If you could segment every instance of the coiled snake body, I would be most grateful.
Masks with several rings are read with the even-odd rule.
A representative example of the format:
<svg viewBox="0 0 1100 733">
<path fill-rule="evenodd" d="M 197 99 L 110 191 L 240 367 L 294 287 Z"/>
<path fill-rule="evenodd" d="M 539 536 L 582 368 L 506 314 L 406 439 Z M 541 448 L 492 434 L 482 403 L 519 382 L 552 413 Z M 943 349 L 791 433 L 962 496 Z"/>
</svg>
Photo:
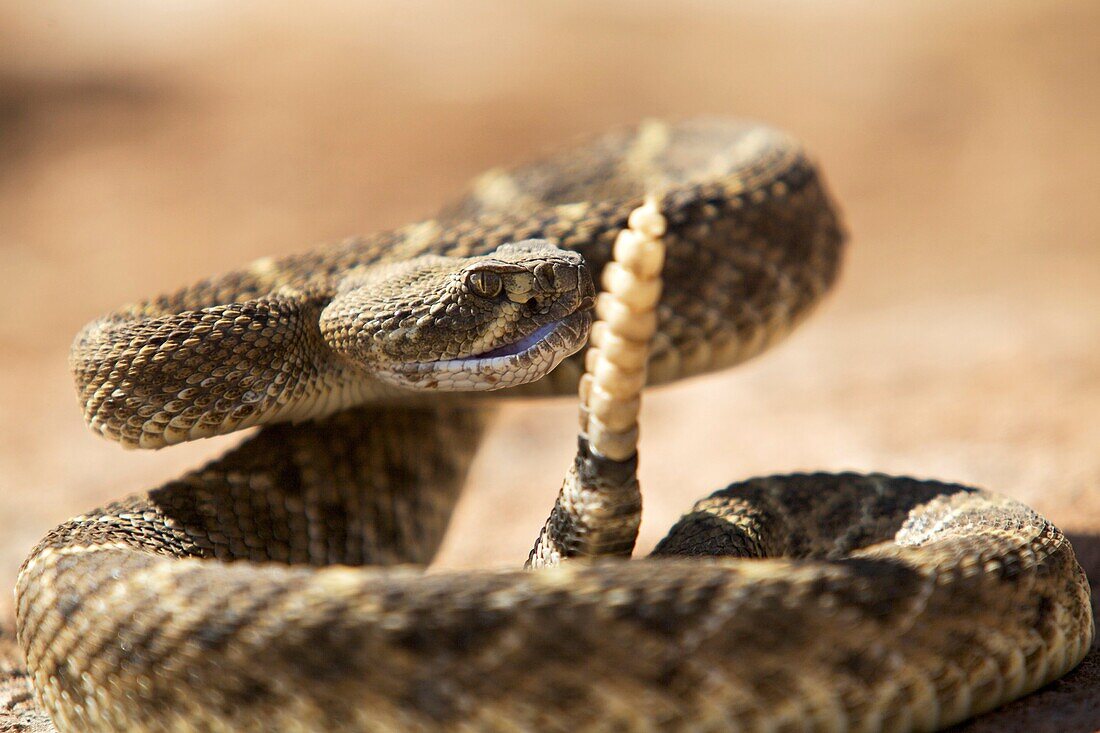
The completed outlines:
<svg viewBox="0 0 1100 733">
<path fill-rule="evenodd" d="M 732 365 L 760 352 L 799 322 L 835 281 L 843 236 L 821 179 L 799 146 L 781 133 L 753 125 L 701 120 L 673 125 L 650 123 L 511 172 L 489 173 L 439 219 L 303 255 L 271 260 L 123 310 L 88 326 L 76 340 L 72 362 L 85 414 L 93 429 L 130 447 L 155 447 L 262 424 L 258 433 L 222 458 L 160 488 L 90 512 L 53 529 L 27 559 L 17 583 L 18 631 L 40 701 L 61 731 L 710 730 L 930 730 L 981 712 L 1059 677 L 1082 659 L 1093 634 L 1087 583 L 1064 536 L 1047 521 L 1017 502 L 961 486 L 876 475 L 796 475 L 738 483 L 700 501 L 647 559 L 628 562 L 596 556 L 630 554 L 638 509 L 633 456 L 606 457 L 582 441 L 576 464 L 530 558 L 533 566 L 562 565 L 528 571 L 423 574 L 442 537 L 493 400 L 470 392 L 565 394 L 576 391 L 598 277 L 630 212 L 650 193 L 667 222 L 664 282 L 649 359 L 649 382 L 663 382 Z M 624 500 L 599 508 L 612 531 L 597 531 L 581 498 L 590 487 Z"/>
</svg>

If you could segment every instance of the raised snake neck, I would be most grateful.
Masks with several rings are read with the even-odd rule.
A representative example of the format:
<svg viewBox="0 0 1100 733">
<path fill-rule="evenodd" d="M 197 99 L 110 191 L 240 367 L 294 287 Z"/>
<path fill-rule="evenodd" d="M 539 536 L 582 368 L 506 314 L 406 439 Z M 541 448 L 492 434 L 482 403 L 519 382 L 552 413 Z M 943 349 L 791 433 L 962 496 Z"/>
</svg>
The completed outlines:
<svg viewBox="0 0 1100 733">
<path fill-rule="evenodd" d="M 445 394 L 412 397 L 326 356 L 309 327 L 311 310 L 335 299 L 345 273 L 423 256 L 487 255 L 502 244 L 536 238 L 579 253 L 594 272 L 603 272 L 614 240 L 645 193 L 658 190 L 657 206 L 668 222 L 664 283 L 649 366 L 650 382 L 662 382 L 731 365 L 762 351 L 803 318 L 835 279 L 842 235 L 817 171 L 794 141 L 767 128 L 709 121 L 625 131 L 511 173 L 490 173 L 440 219 L 308 254 L 259 264 L 111 315 L 78 338 L 73 360 L 87 419 L 100 433 L 129 445 L 149 447 L 274 420 L 220 460 L 154 491 L 82 515 L 51 532 L 25 563 L 18 582 L 18 631 L 40 699 L 61 731 L 292 730 L 926 730 L 965 718 L 1055 679 L 1081 659 L 1092 637 L 1087 584 L 1062 533 L 1016 501 L 949 484 L 853 474 L 774 477 L 734 485 L 696 504 L 646 561 L 570 563 L 543 571 L 430 573 L 388 565 L 429 562 L 440 543 L 487 414 Z M 514 393 L 561 394 L 575 390 L 583 357 L 579 355 Z M 552 517 L 543 532 L 571 547 L 579 525 Z M 582 447 L 576 471 L 583 481 L 594 460 Z M 231 348 L 204 352 L 211 329 Z"/>
<path fill-rule="evenodd" d="M 365 374 L 324 346 L 317 320 L 348 279 L 425 256 L 465 257 L 486 255 L 509 243 L 541 239 L 581 255 L 592 273 L 600 273 L 610 258 L 613 241 L 647 191 L 662 191 L 657 204 L 670 222 L 658 327 L 649 366 L 650 383 L 660 383 L 730 366 L 761 352 L 801 321 L 835 281 L 843 239 L 836 215 L 817 171 L 795 140 L 767 128 L 704 120 L 670 127 L 659 122 L 609 135 L 593 143 L 516 170 L 490 172 L 476 181 L 471 193 L 437 219 L 312 252 L 264 261 L 119 311 L 89 325 L 74 342 L 71 361 L 85 415 L 93 429 L 128 446 L 152 447 L 229 431 L 265 421 L 321 417 L 351 405 L 383 400 L 407 404 L 413 397 Z M 573 394 L 584 363 L 580 353 L 541 380 L 508 393 L 524 395 Z M 431 393 L 430 407 L 448 399 Z M 215 342 L 209 333 L 226 335 Z"/>
</svg>

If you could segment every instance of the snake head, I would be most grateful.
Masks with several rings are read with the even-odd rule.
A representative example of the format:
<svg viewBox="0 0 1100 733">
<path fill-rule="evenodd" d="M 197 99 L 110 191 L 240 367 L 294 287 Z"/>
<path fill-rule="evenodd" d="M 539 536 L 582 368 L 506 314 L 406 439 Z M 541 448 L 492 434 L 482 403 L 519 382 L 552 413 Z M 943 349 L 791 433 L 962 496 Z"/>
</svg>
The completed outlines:
<svg viewBox="0 0 1100 733">
<path fill-rule="evenodd" d="M 321 331 L 329 346 L 386 383 L 413 390 L 484 391 L 515 386 L 539 379 L 585 344 L 596 290 L 582 255 L 563 250 L 540 239 L 502 246 L 487 255 L 464 258 L 426 256 L 389 266 L 374 266 L 349 281 L 321 313 Z"/>
</svg>

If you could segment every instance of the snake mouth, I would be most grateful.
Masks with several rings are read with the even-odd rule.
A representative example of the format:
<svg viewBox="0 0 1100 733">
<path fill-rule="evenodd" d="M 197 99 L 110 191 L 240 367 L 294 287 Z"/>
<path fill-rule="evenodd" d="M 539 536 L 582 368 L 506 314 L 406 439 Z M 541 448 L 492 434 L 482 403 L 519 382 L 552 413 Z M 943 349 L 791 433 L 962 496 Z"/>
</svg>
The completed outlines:
<svg viewBox="0 0 1100 733">
<path fill-rule="evenodd" d="M 542 341 L 551 335 L 562 326 L 561 320 L 545 324 L 530 334 L 512 343 L 485 352 L 461 359 L 455 360 L 470 363 L 475 363 L 487 359 L 509 356 L 518 356 L 534 348 Z"/>
<path fill-rule="evenodd" d="M 585 345 L 592 320 L 592 308 L 582 308 L 559 320 L 548 323 L 516 341 L 475 355 L 445 360 L 399 364 L 374 373 L 377 377 L 389 383 L 406 389 L 444 391 L 492 391 L 516 386 L 538 380 L 550 372 L 567 357 L 579 351 Z"/>
</svg>

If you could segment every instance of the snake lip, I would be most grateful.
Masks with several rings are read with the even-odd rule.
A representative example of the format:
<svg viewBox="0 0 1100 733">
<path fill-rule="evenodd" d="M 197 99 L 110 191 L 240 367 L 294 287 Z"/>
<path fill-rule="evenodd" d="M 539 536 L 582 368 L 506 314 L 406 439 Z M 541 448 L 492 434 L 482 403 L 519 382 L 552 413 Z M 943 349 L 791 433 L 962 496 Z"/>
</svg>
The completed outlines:
<svg viewBox="0 0 1100 733">
<path fill-rule="evenodd" d="M 545 343 L 551 348 L 554 347 L 546 341 L 553 335 L 571 335 L 580 325 L 581 343 L 565 356 L 576 352 L 585 341 L 595 307 L 595 296 L 587 294 L 581 297 L 573 311 L 564 317 L 544 324 L 529 334 L 511 343 L 502 345 L 490 350 L 455 360 L 456 361 L 474 361 L 519 355 L 537 349 Z"/>
<path fill-rule="evenodd" d="M 476 366 L 483 362 L 493 362 L 511 357 L 523 358 L 535 358 L 545 351 L 561 357 L 554 359 L 553 366 L 557 365 L 561 359 L 576 352 L 584 344 L 592 318 L 590 309 L 579 308 L 568 316 L 542 325 L 534 331 L 512 343 L 506 344 L 485 352 L 450 360 L 431 362 L 435 364 L 462 363 L 472 366 Z"/>
<path fill-rule="evenodd" d="M 580 302 L 574 312 L 562 319 L 549 322 L 541 326 L 531 333 L 511 343 L 500 346 L 490 350 L 459 359 L 467 361 L 519 355 L 538 345 L 560 329 L 576 325 L 570 319 L 579 314 L 594 309 L 595 299 L 590 297 L 585 297 Z"/>
<path fill-rule="evenodd" d="M 576 309 L 566 317 L 543 325 L 530 334 L 516 341 L 476 355 L 436 361 L 405 363 L 375 372 L 376 376 L 386 382 L 407 389 L 422 390 L 473 392 L 498 390 L 538 380 L 550 372 L 567 357 L 577 352 L 585 345 L 592 320 L 592 308 Z"/>
<path fill-rule="evenodd" d="M 494 349 L 467 357 L 462 360 L 477 360 L 516 355 L 522 353 L 535 346 L 561 326 L 562 321 L 553 321 L 542 326 L 526 336 L 512 343 L 501 346 Z"/>
</svg>

